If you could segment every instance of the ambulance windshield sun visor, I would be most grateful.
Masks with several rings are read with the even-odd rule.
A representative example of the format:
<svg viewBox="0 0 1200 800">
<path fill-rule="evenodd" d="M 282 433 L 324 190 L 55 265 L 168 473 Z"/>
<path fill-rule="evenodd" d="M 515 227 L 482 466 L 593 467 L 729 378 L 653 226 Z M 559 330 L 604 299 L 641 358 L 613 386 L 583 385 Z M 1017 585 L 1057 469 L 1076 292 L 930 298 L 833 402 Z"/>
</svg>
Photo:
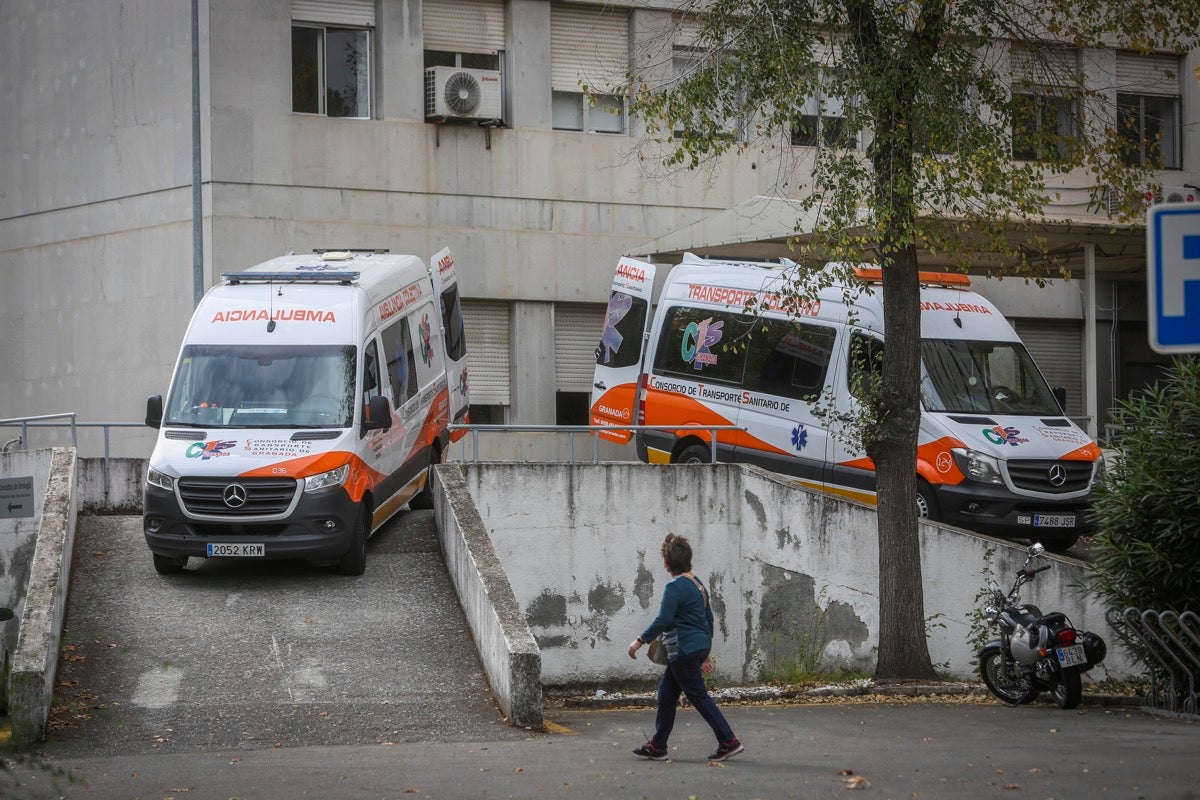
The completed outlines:
<svg viewBox="0 0 1200 800">
<path fill-rule="evenodd" d="M 1034 415 L 1041 416 L 1063 416 L 1063 411 L 1023 345 L 1017 341 L 1000 342 L 926 339 L 921 344 L 922 365 L 921 398 L 926 410 L 937 412 Z"/>
<path fill-rule="evenodd" d="M 278 346 L 193 344 L 184 347 L 163 421 L 164 425 L 212 428 L 346 428 L 352 426 L 356 348 L 348 345 L 286 345 Z"/>
</svg>

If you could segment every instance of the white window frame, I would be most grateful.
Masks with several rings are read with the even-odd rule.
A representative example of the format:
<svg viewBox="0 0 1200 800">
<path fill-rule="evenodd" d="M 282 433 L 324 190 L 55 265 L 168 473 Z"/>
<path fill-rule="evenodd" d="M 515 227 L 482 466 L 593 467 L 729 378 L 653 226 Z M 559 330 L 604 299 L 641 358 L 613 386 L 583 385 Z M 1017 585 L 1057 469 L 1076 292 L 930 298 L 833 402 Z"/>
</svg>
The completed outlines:
<svg viewBox="0 0 1200 800">
<path fill-rule="evenodd" d="M 1122 91 L 1117 93 L 1117 111 L 1118 135 L 1124 143 L 1130 147 L 1130 153 L 1134 158 L 1131 163 L 1144 166 L 1152 156 L 1148 151 L 1150 144 L 1146 132 L 1146 100 L 1168 101 L 1173 103 L 1171 120 L 1161 119 L 1163 137 L 1158 154 L 1162 162 L 1152 164 L 1155 168 L 1167 170 L 1178 170 L 1182 168 L 1182 127 L 1181 116 L 1182 98 L 1177 95 L 1161 95 L 1147 92 L 1131 91 Z M 1125 123 L 1121 111 L 1123 102 L 1136 100 L 1138 105 L 1137 139 L 1127 137 Z"/>
<path fill-rule="evenodd" d="M 628 131 L 628 114 L 626 98 L 622 95 L 596 94 L 590 98 L 582 92 L 572 92 L 553 90 L 552 95 L 552 126 L 554 130 L 582 132 L 609 135 L 625 135 Z M 619 108 L 619 129 L 612 129 L 599 124 L 597 120 L 607 121 L 618 116 L 608 109 Z M 567 111 L 576 114 L 568 125 L 561 111 Z"/>
</svg>

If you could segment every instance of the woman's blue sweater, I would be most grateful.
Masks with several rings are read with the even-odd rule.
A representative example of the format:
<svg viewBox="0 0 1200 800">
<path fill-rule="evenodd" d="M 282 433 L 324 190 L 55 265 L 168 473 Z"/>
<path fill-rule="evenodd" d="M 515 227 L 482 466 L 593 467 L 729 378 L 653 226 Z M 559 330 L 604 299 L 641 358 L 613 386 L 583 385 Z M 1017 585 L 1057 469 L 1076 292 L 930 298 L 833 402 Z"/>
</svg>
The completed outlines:
<svg viewBox="0 0 1200 800">
<path fill-rule="evenodd" d="M 706 603 L 703 595 L 692 579 L 679 575 L 665 585 L 658 616 L 641 634 L 642 641 L 649 642 L 661 633 L 674 629 L 677 635 L 679 650 L 688 654 L 711 650 L 713 627 L 713 617 L 710 605 Z"/>
</svg>

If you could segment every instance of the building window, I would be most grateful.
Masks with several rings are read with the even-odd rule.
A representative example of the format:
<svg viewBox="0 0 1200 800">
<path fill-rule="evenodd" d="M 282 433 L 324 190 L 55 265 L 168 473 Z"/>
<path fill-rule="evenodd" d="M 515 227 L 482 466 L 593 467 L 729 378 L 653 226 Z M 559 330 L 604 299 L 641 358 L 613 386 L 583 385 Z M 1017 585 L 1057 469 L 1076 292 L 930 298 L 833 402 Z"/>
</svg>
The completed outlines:
<svg viewBox="0 0 1200 800">
<path fill-rule="evenodd" d="M 819 88 L 805 99 L 799 118 L 794 121 L 791 130 L 791 142 L 792 146 L 854 148 L 857 144 L 856 138 L 846 119 L 846 103 L 843 97 L 828 89 L 828 79 L 822 71 Z"/>
<path fill-rule="evenodd" d="M 499 52 L 485 53 L 474 53 L 433 50 L 425 50 L 424 55 L 424 64 L 425 68 L 440 66 L 457 68 L 491 70 L 500 70 L 500 56 Z"/>
<path fill-rule="evenodd" d="M 297 113 L 317 114 L 333 117 L 371 118 L 370 53 L 370 30 L 318 26 L 296 25 L 292 29 L 293 93 L 293 111 Z"/>
<path fill-rule="evenodd" d="M 1123 158 L 1127 165 L 1147 165 L 1160 169 L 1181 169 L 1180 136 L 1180 97 L 1128 94 L 1117 94 L 1117 108 L 1119 134 L 1123 142 Z"/>
<path fill-rule="evenodd" d="M 673 70 L 677 82 L 686 78 L 694 71 L 703 65 L 709 56 L 706 52 L 694 47 L 688 47 L 676 46 L 673 51 Z M 735 141 L 746 141 L 745 127 L 742 117 L 736 114 L 731 114 L 722 119 L 720 137 Z M 682 128 L 676 128 L 673 133 L 676 139 L 684 138 L 686 131 Z M 744 103 L 744 92 L 737 98 L 739 103 Z"/>
<path fill-rule="evenodd" d="M 1014 93 L 1013 98 L 1012 123 L 1011 129 L 1013 157 L 1018 160 L 1042 161 L 1054 158 L 1064 158 L 1072 141 L 1079 134 L 1079 123 L 1078 104 L 1073 96 L 1058 94 L 1030 94 Z"/>
<path fill-rule="evenodd" d="M 552 125 L 555 130 L 583 131 L 595 133 L 621 134 L 625 132 L 626 113 L 624 99 L 618 95 L 594 95 L 590 97 L 580 92 L 554 91 L 552 95 Z"/>
</svg>

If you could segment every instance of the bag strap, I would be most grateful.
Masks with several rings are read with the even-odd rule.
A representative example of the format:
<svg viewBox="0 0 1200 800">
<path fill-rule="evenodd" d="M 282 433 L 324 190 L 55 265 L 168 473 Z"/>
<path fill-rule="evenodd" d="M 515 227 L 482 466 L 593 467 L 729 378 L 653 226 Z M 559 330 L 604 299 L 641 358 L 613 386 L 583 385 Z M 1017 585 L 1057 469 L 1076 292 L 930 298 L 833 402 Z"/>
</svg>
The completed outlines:
<svg viewBox="0 0 1200 800">
<path fill-rule="evenodd" d="M 700 591 L 706 608 L 708 607 L 708 597 L 707 592 L 700 582 L 693 576 L 688 576 L 693 583 Z"/>
</svg>

